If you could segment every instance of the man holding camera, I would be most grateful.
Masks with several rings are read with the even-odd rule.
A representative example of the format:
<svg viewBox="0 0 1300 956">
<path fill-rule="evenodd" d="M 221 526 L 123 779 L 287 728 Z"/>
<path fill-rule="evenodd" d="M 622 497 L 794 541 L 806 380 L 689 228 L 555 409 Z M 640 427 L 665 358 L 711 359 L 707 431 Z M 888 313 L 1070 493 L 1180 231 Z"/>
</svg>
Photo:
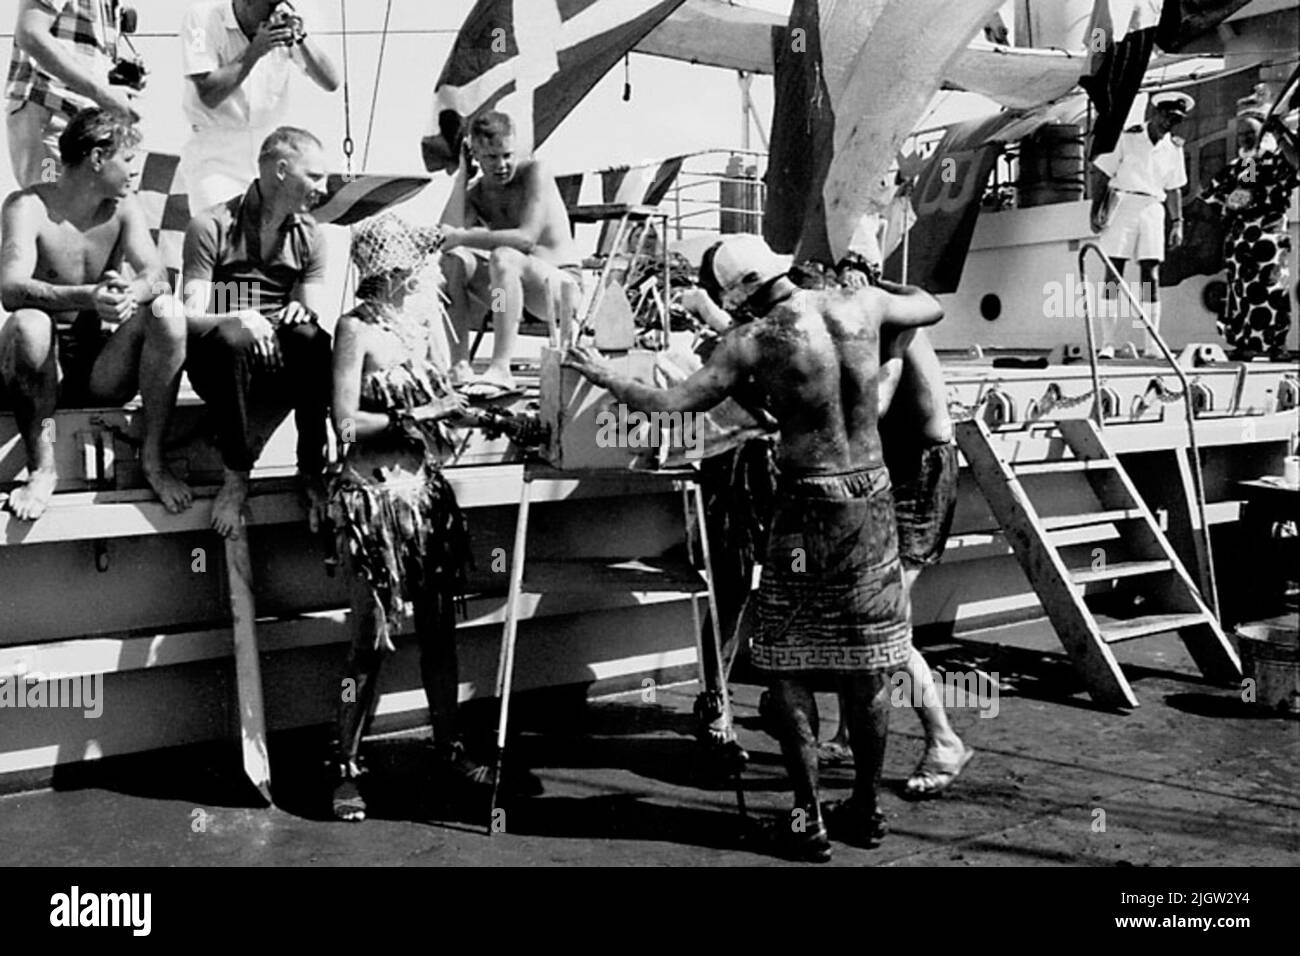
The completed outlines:
<svg viewBox="0 0 1300 956">
<path fill-rule="evenodd" d="M 7 83 L 7 131 L 11 162 L 19 189 L 57 180 L 60 168 L 59 137 L 79 110 L 97 105 L 136 117 L 129 89 L 110 80 L 116 64 L 121 8 L 118 0 L 20 0 Z"/>
<path fill-rule="evenodd" d="M 183 73 L 187 80 L 182 103 L 193 134 L 181 150 L 181 167 L 187 186 L 192 215 L 241 194 L 256 177 L 258 149 L 270 132 L 286 122 L 289 110 L 288 88 L 292 67 L 300 69 L 324 90 L 334 92 L 340 83 L 333 63 L 308 33 L 308 25 L 317 21 L 303 17 L 304 3 L 285 0 L 200 0 L 187 8 L 181 30 Z"/>
</svg>

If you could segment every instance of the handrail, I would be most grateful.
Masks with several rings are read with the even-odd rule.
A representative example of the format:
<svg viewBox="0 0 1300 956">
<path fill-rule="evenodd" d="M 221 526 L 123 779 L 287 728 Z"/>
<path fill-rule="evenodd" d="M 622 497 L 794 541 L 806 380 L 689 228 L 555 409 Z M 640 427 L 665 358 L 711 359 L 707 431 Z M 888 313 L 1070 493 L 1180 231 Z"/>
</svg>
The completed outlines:
<svg viewBox="0 0 1300 956">
<path fill-rule="evenodd" d="M 1078 257 L 1080 282 L 1087 290 L 1086 257 L 1089 252 L 1095 252 L 1119 289 L 1121 289 L 1140 318 L 1150 340 L 1156 343 L 1164 359 L 1170 366 L 1182 385 L 1184 412 L 1188 435 L 1194 488 L 1205 557 L 1205 579 L 1202 583 L 1208 604 L 1217 618 L 1220 613 L 1209 523 L 1207 518 L 1203 471 L 1195 431 L 1195 419 L 1189 380 L 1159 333 L 1152 325 L 1146 312 L 1122 276 L 1094 239 L 1081 243 Z M 1100 430 L 1105 430 L 1098 366 L 1089 305 L 1091 295 L 1085 294 L 1083 298 L 1085 327 L 1094 393 L 1094 414 Z"/>
</svg>

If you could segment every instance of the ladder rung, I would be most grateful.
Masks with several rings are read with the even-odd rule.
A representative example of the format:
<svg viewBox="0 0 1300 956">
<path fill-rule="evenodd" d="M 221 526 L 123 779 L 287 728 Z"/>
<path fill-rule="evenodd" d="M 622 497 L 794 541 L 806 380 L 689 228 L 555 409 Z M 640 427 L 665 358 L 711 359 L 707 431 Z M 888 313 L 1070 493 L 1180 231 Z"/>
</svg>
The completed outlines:
<svg viewBox="0 0 1300 956">
<path fill-rule="evenodd" d="M 530 592 L 581 592 L 614 590 L 629 591 L 673 591 L 696 592 L 707 590 L 707 585 L 700 571 L 682 560 L 653 558 L 647 559 L 596 558 L 543 561 L 528 561 L 524 569 L 523 590 Z"/>
<path fill-rule="evenodd" d="M 1167 559 L 1119 562 L 1103 565 L 1100 569 L 1086 568 L 1069 571 L 1073 585 L 1080 585 L 1126 577 L 1158 573 L 1173 570 L 1173 562 Z"/>
<path fill-rule="evenodd" d="M 1038 520 L 1045 531 L 1055 531 L 1070 528 L 1107 524 L 1121 521 L 1139 519 L 1143 516 L 1143 512 L 1135 507 L 1127 509 L 1117 509 L 1095 512 L 1087 512 L 1068 515 L 1042 516 Z"/>
<path fill-rule="evenodd" d="M 1097 628 L 1103 640 L 1108 644 L 1175 630 L 1189 626 L 1207 624 L 1210 620 L 1205 614 L 1192 612 L 1190 613 L 1176 613 L 1154 614 L 1128 619 L 1117 619 L 1101 616 L 1097 617 Z"/>
<path fill-rule="evenodd" d="M 1113 459 L 1068 459 L 1051 461 L 1031 462 L 1011 462 L 1014 471 L 1019 475 L 1067 473 L 1090 471 L 1113 470 L 1116 464 Z"/>
</svg>

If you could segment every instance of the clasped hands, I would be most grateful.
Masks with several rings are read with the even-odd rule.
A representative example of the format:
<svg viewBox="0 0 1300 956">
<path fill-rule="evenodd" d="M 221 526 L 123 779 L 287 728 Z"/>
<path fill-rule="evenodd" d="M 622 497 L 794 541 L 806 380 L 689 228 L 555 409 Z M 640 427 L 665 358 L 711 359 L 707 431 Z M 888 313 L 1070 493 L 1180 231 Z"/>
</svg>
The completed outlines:
<svg viewBox="0 0 1300 956">
<path fill-rule="evenodd" d="M 276 332 L 278 328 L 318 322 L 316 314 L 297 301 L 292 301 L 268 318 L 257 310 L 247 309 L 239 311 L 236 316 L 239 322 L 253 337 L 253 352 L 258 361 L 266 368 L 279 369 L 284 365 Z"/>
<path fill-rule="evenodd" d="M 94 287 L 93 300 L 96 313 L 102 321 L 115 325 L 125 322 L 133 315 L 140 305 L 131 282 L 115 270 L 108 270 L 103 275 L 99 283 Z"/>
</svg>

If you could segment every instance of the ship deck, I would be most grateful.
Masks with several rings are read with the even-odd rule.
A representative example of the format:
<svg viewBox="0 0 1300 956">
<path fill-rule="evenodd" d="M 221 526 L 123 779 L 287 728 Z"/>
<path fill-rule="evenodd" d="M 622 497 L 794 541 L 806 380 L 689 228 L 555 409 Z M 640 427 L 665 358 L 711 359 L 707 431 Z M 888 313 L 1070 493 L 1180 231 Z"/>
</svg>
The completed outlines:
<svg viewBox="0 0 1300 956">
<path fill-rule="evenodd" d="M 180 747 L 223 746 L 233 719 L 229 604 L 220 543 L 207 526 L 219 461 L 199 437 L 200 406 L 190 401 L 179 408 L 180 429 L 192 437 L 177 453 L 199 495 L 194 508 L 180 517 L 167 515 L 140 483 L 133 442 L 140 425 L 136 408 L 60 411 L 56 448 L 65 480 L 50 512 L 33 525 L 0 515 L 0 675 L 102 676 L 109 706 L 102 719 L 87 721 L 68 711 L 6 710 L 6 744 L 0 748 L 0 792 L 52 784 L 105 758 L 138 759 Z M 350 636 L 342 576 L 327 577 L 292 483 L 292 421 L 272 436 L 255 477 L 250 532 L 267 721 L 272 734 L 311 733 L 330 720 L 331 694 Z M 581 699 L 691 679 L 697 668 L 688 594 L 548 594 L 521 606 L 519 691 L 559 688 Z M 1253 617 L 1259 552 L 1242 536 L 1239 482 L 1279 472 L 1296 428 L 1297 364 L 1210 365 L 1188 371 L 1209 397 L 1198 423 L 1226 624 Z M 476 564 L 467 618 L 457 627 L 463 702 L 489 708 L 504 613 L 506 574 L 524 465 L 516 447 L 475 433 L 446 471 L 469 515 Z M 914 621 L 922 640 L 992 633 L 987 628 L 1034 620 L 1043 628 L 1041 607 L 967 469 L 962 471 L 953 535 L 942 563 L 921 577 L 913 597 Z M 579 479 L 536 500 L 538 533 L 531 557 L 660 555 L 682 544 L 680 500 L 668 487 L 652 494 L 632 480 L 589 484 Z M 1170 538 L 1190 568 L 1195 559 L 1190 505 L 1173 460 L 1187 446 L 1181 401 L 1144 400 L 1157 380 L 1166 391 L 1177 384 L 1168 368 L 1133 360 L 1102 367 L 1119 409 L 1105 432 L 1151 509 L 1166 513 Z M 1013 418 L 999 431 L 1009 458 L 1059 456 L 1043 426 L 1056 417 L 1088 415 L 1088 363 L 1029 368 L 944 356 L 952 402 L 985 417 L 993 410 L 990 393 L 1003 394 Z M 413 641 L 407 634 L 386 674 L 375 732 L 406 731 L 427 721 Z M 0 414 L 0 482 L 13 480 L 21 466 L 21 448 L 9 417 Z M 1090 493 L 1085 483 L 1062 486 L 1057 506 L 1077 512 Z M 532 390 L 515 404 L 536 402 L 535 378 L 525 378 Z M 1103 538 L 1079 538 L 1076 547 L 1091 548 Z M 1067 400 L 1045 408 L 1051 394 Z"/>
<path fill-rule="evenodd" d="M 638 692 L 583 702 L 548 694 L 521 699 L 513 755 L 533 768 L 546 786 L 542 796 L 506 805 L 505 833 L 485 836 L 482 815 L 440 806 L 424 772 L 418 735 L 391 735 L 368 742 L 370 819 L 355 826 L 328 820 L 327 790 L 318 766 L 324 739 L 307 731 L 273 737 L 275 808 L 258 807 L 241 779 L 233 744 L 114 760 L 62 774 L 49 790 L 0 797 L 0 865 L 305 865 L 768 865 L 780 862 L 743 839 L 734 794 L 689 736 L 694 685 L 659 688 L 653 704 Z M 948 709 L 955 728 L 979 753 L 943 799 L 906 803 L 897 793 L 922 750 L 919 723 L 904 707 L 893 711 L 882 803 L 893 831 L 881 847 L 867 852 L 836 843 L 833 865 L 933 866 L 1038 865 L 1111 866 L 1279 866 L 1300 863 L 1300 742 L 1296 721 L 1253 709 L 1231 690 L 1207 686 L 1173 634 L 1124 648 L 1124 659 L 1143 705 L 1126 716 L 1096 708 L 1084 693 L 1050 629 L 1041 622 L 991 630 L 925 647 L 930 662 L 952 671 L 977 668 L 1001 677 L 996 716 L 987 719 L 961 701 Z M 777 745 L 758 729 L 757 686 L 735 685 L 740 737 L 752 756 L 743 783 L 751 819 L 785 812 L 790 799 Z M 847 797 L 852 770 L 836 769 L 822 775 L 826 795 Z M 834 698 L 822 696 L 824 737 L 835 724 Z"/>
</svg>

